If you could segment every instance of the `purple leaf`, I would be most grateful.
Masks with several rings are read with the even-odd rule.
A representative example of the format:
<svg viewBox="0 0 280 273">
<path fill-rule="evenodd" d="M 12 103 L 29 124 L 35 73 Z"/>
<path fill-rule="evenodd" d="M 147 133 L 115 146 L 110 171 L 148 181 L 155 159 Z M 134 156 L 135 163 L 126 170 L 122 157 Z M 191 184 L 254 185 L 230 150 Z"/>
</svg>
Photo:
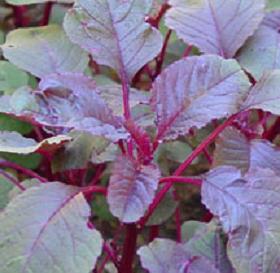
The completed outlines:
<svg viewBox="0 0 280 273">
<path fill-rule="evenodd" d="M 88 217 L 90 217 L 90 208 L 78 188 L 65 185 L 57 182 L 53 182 L 30 188 L 15 197 L 0 216 L 1 220 L 0 231 L 0 241 L 1 257 L 0 261 L 1 273 L 18 272 L 24 273 L 35 272 L 47 273 L 74 272 L 90 272 L 102 250 L 102 239 L 100 233 L 94 229 L 89 229 L 87 225 Z"/>
<path fill-rule="evenodd" d="M 242 109 L 262 109 L 263 111 L 267 111 L 272 113 L 276 115 L 280 115 L 280 94 L 279 90 L 280 70 L 274 70 L 265 73 L 259 81 L 251 89 L 247 98 L 243 104 Z"/>
<path fill-rule="evenodd" d="M 147 165 L 141 165 L 132 159 L 122 156 L 116 160 L 110 180 L 108 191 L 108 201 L 111 213 L 123 222 L 128 223 L 135 222 L 141 218 L 153 200 L 160 176 L 160 172 L 156 166 L 151 164 Z"/>
<path fill-rule="evenodd" d="M 149 273 L 200 273 L 204 272 L 211 273 L 219 273 L 210 262 L 206 259 L 202 257 L 193 256 L 188 253 L 184 248 L 183 244 L 177 243 L 171 240 L 167 239 L 156 239 L 148 245 L 140 248 L 137 252 L 140 257 L 141 263 L 144 268 L 148 270 Z"/>
<path fill-rule="evenodd" d="M 202 196 L 203 202 L 214 215 L 218 216 L 223 226 L 224 231 L 229 235 L 228 251 L 230 259 L 238 272 L 247 273 L 274 273 L 279 271 L 280 257 L 279 230 L 280 226 L 279 218 L 280 196 L 280 178 L 272 171 L 268 169 L 254 169 L 243 176 L 239 170 L 233 167 L 220 167 L 211 171 L 206 175 L 202 187 Z"/>
<path fill-rule="evenodd" d="M 167 12 L 166 23 L 168 27 L 175 30 L 179 38 L 181 38 L 188 44 L 192 44 L 198 47 L 202 52 L 220 55 L 227 58 L 233 57 L 237 51 L 244 43 L 248 37 L 252 35 L 257 28 L 264 15 L 265 0 L 261 0 L 203 0 L 195 1 L 173 0 L 168 0 L 172 8 Z"/>
<path fill-rule="evenodd" d="M 254 169 L 258 167 L 263 168 L 269 168 L 273 170 L 276 174 L 280 174 L 280 149 L 273 144 L 268 141 L 264 140 L 255 139 L 250 141 L 240 132 L 236 129 L 232 128 L 227 128 L 219 137 L 216 143 L 216 147 L 214 155 L 214 166 L 219 166 L 223 165 L 232 166 L 236 167 L 244 173 L 250 169 Z"/>
<path fill-rule="evenodd" d="M 272 28 L 262 25 L 256 32 L 253 36 L 248 39 L 244 46 L 238 54 L 237 58 L 242 67 L 244 67 L 255 79 L 259 80 L 265 72 L 269 70 L 278 69 L 280 68 L 280 34 Z"/>
<path fill-rule="evenodd" d="M 151 103 L 153 108 L 157 115 L 158 139 L 173 139 L 180 135 L 185 135 L 193 126 L 200 128 L 204 126 L 213 119 L 223 118 L 235 113 L 239 110 L 239 105 L 248 92 L 250 85 L 247 77 L 235 60 L 225 60 L 220 57 L 211 55 L 196 57 L 189 57 L 181 60 L 173 64 L 163 71 L 159 77 L 155 81 L 153 86 Z"/>
<path fill-rule="evenodd" d="M 121 0 L 107 0 L 103 1 L 77 0 L 73 9 L 69 11 L 65 18 L 64 25 L 67 34 L 72 41 L 91 53 L 93 57 L 99 64 L 106 65 L 116 70 L 121 78 L 128 78 L 130 81 L 137 71 L 156 56 L 160 52 L 162 44 L 162 38 L 159 31 L 149 26 L 145 21 L 145 17 L 151 8 L 152 0 L 129 0 L 125 1 Z"/>
<path fill-rule="evenodd" d="M 274 30 L 278 32 L 279 32 L 280 28 L 280 11 L 276 11 L 268 13 L 267 13 L 263 20 L 262 25 L 269 27 Z"/>
</svg>

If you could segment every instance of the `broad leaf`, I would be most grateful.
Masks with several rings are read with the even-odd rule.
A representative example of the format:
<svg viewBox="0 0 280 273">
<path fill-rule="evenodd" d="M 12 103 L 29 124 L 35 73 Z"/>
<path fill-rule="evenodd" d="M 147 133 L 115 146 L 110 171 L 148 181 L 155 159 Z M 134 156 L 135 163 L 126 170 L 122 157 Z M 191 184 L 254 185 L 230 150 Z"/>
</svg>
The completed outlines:
<svg viewBox="0 0 280 273">
<path fill-rule="evenodd" d="M 264 73 L 268 70 L 279 69 L 280 67 L 280 36 L 278 32 L 273 29 L 263 25 L 256 32 L 253 36 L 248 39 L 244 46 L 238 54 L 237 58 L 241 65 L 243 67 L 250 73 L 252 74 L 255 79 L 259 80 Z"/>
<path fill-rule="evenodd" d="M 273 11 L 275 12 L 271 12 L 267 13 L 263 20 L 262 25 L 266 26 L 278 32 L 279 34 L 280 24 L 280 11 Z M 280 6 L 280 1 L 279 3 L 279 8 Z"/>
<path fill-rule="evenodd" d="M 15 5 L 25 5 L 38 4 L 50 2 L 54 2 L 61 3 L 70 4 L 74 2 L 74 0 L 49 0 L 51 1 L 47 0 L 5 0 L 8 4 Z"/>
<path fill-rule="evenodd" d="M 140 248 L 137 253 L 140 257 L 141 263 L 144 268 L 148 270 L 149 273 L 199 273 L 203 272 L 214 273 L 219 273 L 209 261 L 201 257 L 193 256 L 187 252 L 184 248 L 182 244 L 177 243 L 168 239 L 156 239 L 148 245 Z"/>
<path fill-rule="evenodd" d="M 228 249 L 230 258 L 237 272 L 248 273 L 274 273 L 279 270 L 280 256 L 280 236 L 279 232 L 280 226 L 279 218 L 280 196 L 280 178 L 272 171 L 268 169 L 255 169 L 242 176 L 240 171 L 233 167 L 221 167 L 213 170 L 205 176 L 202 188 L 202 194 L 203 202 L 214 215 L 218 216 L 223 226 L 224 231 L 229 235 Z"/>
<path fill-rule="evenodd" d="M 236 129 L 232 128 L 226 128 L 222 134 L 219 137 L 216 143 L 216 147 L 214 155 L 214 166 L 220 166 L 224 165 L 236 167 L 244 173 L 250 169 L 254 169 L 258 167 L 263 168 L 269 168 L 273 170 L 276 174 L 280 174 L 280 149 L 273 144 L 268 141 L 255 139 L 250 141 L 240 132 Z"/>
<path fill-rule="evenodd" d="M 5 273 L 18 272 L 24 273 L 35 272 L 47 273 L 51 272 L 56 273 L 64 273 L 89 272 L 95 264 L 97 257 L 101 254 L 102 246 L 102 240 L 100 234 L 95 230 L 90 230 L 87 226 L 87 221 L 90 214 L 90 209 L 78 188 L 64 185 L 60 183 L 55 182 L 41 185 L 40 187 L 32 187 L 12 200 L 3 213 L 0 214 L 1 223 L 0 230 L 0 241 L 1 255 L 0 260 L 1 272 Z"/>
<path fill-rule="evenodd" d="M 125 223 L 135 222 L 142 217 L 153 200 L 160 176 L 159 171 L 155 165 L 140 165 L 134 160 L 124 156 L 123 156 L 116 159 L 110 181 L 108 192 L 108 197 L 107 197 L 111 213 Z"/>
<path fill-rule="evenodd" d="M 136 72 L 142 68 L 145 64 L 157 56 L 161 49 L 162 42 L 162 38 L 160 34 L 157 30 L 150 27 L 145 21 L 145 17 L 151 8 L 152 0 L 130 0 L 126 1 L 118 0 L 91 1 L 87 0 L 77 0 L 73 9 L 69 11 L 65 18 L 64 27 L 71 40 L 76 43 L 89 52 L 99 64 L 106 65 L 116 70 L 121 78 L 125 78 L 132 79 Z"/>
<path fill-rule="evenodd" d="M 181 0 L 170 0 L 171 9 L 167 12 L 166 23 L 168 27 L 175 30 L 179 38 L 182 38 L 186 43 L 196 45 L 202 52 L 220 55 L 227 58 L 232 58 L 240 47 L 241 47 L 248 37 L 252 35 L 257 28 L 264 15 L 265 0 L 230 0 L 226 1 L 222 0 L 189 0 L 185 1 Z"/>
<path fill-rule="evenodd" d="M 29 77 L 25 72 L 17 68 L 17 67 L 10 63 L 6 61 L 0 61 L 0 92 L 2 91 L 7 94 L 9 94 L 16 90 L 18 88 L 22 86 L 28 85 Z"/>
<path fill-rule="evenodd" d="M 262 109 L 263 111 L 267 111 L 272 113 L 276 115 L 280 115 L 280 94 L 279 90 L 280 70 L 275 70 L 268 72 L 267 71 L 251 90 L 249 94 L 242 107 L 244 109 Z"/>
<path fill-rule="evenodd" d="M 157 115 L 158 138 L 172 139 L 185 134 L 194 126 L 200 128 L 204 126 L 213 119 L 226 117 L 238 111 L 241 102 L 248 91 L 250 84 L 247 77 L 235 60 L 225 60 L 220 57 L 211 55 L 196 57 L 189 57 L 181 60 L 173 64 L 163 71 L 154 83 L 153 87 L 151 104 Z"/>
<path fill-rule="evenodd" d="M 1 214 L 1 210 L 8 204 L 9 200 L 9 193 L 13 188 L 13 184 L 6 178 L 1 175 L 0 176 L 0 212 Z"/>
<path fill-rule="evenodd" d="M 11 32 L 7 35 L 6 42 L 1 47 L 5 56 L 10 62 L 40 78 L 51 73 L 70 72 L 82 72 L 86 67 L 88 62 L 88 58 L 85 52 L 82 51 L 78 46 L 71 43 L 61 28 L 55 25 L 48 26 L 32 28 L 18 29 Z"/>
<path fill-rule="evenodd" d="M 279 10 L 280 8 L 280 4 L 279 0 L 267 0 L 267 9 L 270 10 Z"/>
<path fill-rule="evenodd" d="M 107 161 L 113 161 L 117 156 L 113 153 L 109 153 L 104 155 L 110 145 L 110 141 L 101 136 L 94 136 L 88 133 L 71 132 L 69 135 L 74 139 L 71 142 L 66 144 L 64 148 L 55 155 L 52 161 L 52 168 L 53 172 L 59 172 L 67 170 L 76 169 L 82 169 L 86 168 L 88 163 L 91 161 L 98 163 L 103 163 Z M 116 148 L 116 145 L 113 146 Z"/>
<path fill-rule="evenodd" d="M 219 270 L 219 273 L 234 273 L 235 271 L 232 267 L 228 259 L 226 250 L 226 246 L 227 240 L 216 220 L 209 223 L 198 222 L 192 221 L 186 221 L 182 226 L 182 235 L 187 236 L 188 240 L 184 245 L 184 249 L 188 251 L 193 255 L 198 256 L 204 257 L 211 261 L 215 267 L 215 268 Z M 192 230 L 196 222 L 196 227 L 194 231 Z"/>
<path fill-rule="evenodd" d="M 23 122 L 17 119 L 12 117 L 5 114 L 0 114 L 0 131 L 15 131 L 20 133 L 21 134 L 26 135 L 24 134 L 29 134 L 32 130 L 33 129 L 31 125 L 25 122 Z"/>
<path fill-rule="evenodd" d="M 146 226 L 150 226 L 161 225 L 165 222 L 174 214 L 176 209 L 178 206 L 178 202 L 174 200 L 174 199 L 173 195 L 171 191 L 168 191 L 164 198 L 159 204 L 156 208 L 153 213 L 149 218 L 149 219 L 146 224 Z"/>
<path fill-rule="evenodd" d="M 53 151 L 57 149 L 62 146 L 65 142 L 71 141 L 71 137 L 66 136 L 64 135 L 60 135 L 46 139 L 38 143 L 33 139 L 31 138 L 26 138 L 20 135 L 19 133 L 15 132 L 10 132 L 2 131 L 4 132 L 0 132 L 0 152 L 12 153 L 17 154 L 28 154 L 40 151 L 40 150 L 44 150 Z"/>
</svg>

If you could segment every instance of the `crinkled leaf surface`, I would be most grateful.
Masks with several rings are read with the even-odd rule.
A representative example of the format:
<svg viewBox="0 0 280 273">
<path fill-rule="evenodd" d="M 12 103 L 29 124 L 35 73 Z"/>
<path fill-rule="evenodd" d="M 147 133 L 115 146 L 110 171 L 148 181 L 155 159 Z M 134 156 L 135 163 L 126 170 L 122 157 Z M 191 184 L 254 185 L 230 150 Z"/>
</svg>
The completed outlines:
<svg viewBox="0 0 280 273">
<path fill-rule="evenodd" d="M 0 132 L 0 152 L 12 153 L 17 154 L 28 154 L 33 153 L 40 150 L 45 150 L 52 151 L 56 149 L 57 149 L 63 145 L 63 143 L 67 142 L 71 140 L 71 137 L 63 135 L 60 135 L 46 139 L 38 143 L 33 139 L 31 138 L 26 138 L 22 136 L 19 133 L 15 132 L 11 132 L 4 131 Z"/>
<path fill-rule="evenodd" d="M 218 56 L 208 55 L 197 57 L 189 57 L 181 60 L 173 64 L 163 71 L 154 83 L 153 87 L 151 104 L 157 115 L 158 138 L 172 139 L 185 134 L 194 126 L 200 128 L 204 126 L 213 119 L 226 117 L 238 111 L 241 102 L 246 95 L 250 86 L 249 80 L 235 60 L 225 60 Z"/>
<path fill-rule="evenodd" d="M 48 26 L 31 28 L 18 29 L 11 32 L 7 35 L 6 42 L 1 47 L 3 51 L 5 58 L 9 60 L 10 62 L 40 78 L 51 73 L 68 72 L 83 72 L 87 65 L 88 61 L 88 56 L 83 50 L 76 45 L 72 44 L 67 37 L 62 28 L 56 25 L 52 25 Z"/>
<path fill-rule="evenodd" d="M 18 68 L 12 64 L 6 61 L 0 61 L 0 91 L 2 91 L 7 94 L 11 93 L 20 87 L 28 84 L 29 78 L 28 74 Z"/>
<path fill-rule="evenodd" d="M 263 111 L 267 111 L 272 113 L 276 115 L 280 115 L 280 91 L 279 86 L 280 74 L 280 70 L 274 70 L 272 71 L 266 72 L 252 89 L 251 89 L 249 94 L 242 107 L 244 109 L 262 109 Z"/>
<path fill-rule="evenodd" d="M 38 4 L 50 2 L 46 0 L 6 0 L 7 3 L 13 5 L 25 5 Z M 60 3 L 70 4 L 74 2 L 73 0 L 51 0 L 51 2 L 55 2 Z"/>
<path fill-rule="evenodd" d="M 266 14 L 262 22 L 262 25 L 266 26 L 278 32 L 280 28 L 280 11 L 274 11 Z M 279 3 L 279 8 L 280 6 L 280 1 Z"/>
<path fill-rule="evenodd" d="M 280 256 L 280 232 L 279 212 L 280 202 L 280 178 L 272 171 L 268 169 L 254 169 L 243 176 L 239 170 L 233 167 L 220 167 L 211 171 L 205 176 L 202 188 L 202 196 L 203 202 L 214 215 L 218 216 L 223 226 L 224 231 L 228 234 L 229 238 L 228 249 L 229 256 L 237 272 L 248 273 L 274 273 L 279 270 Z"/>
<path fill-rule="evenodd" d="M 258 167 L 263 168 L 269 168 L 273 170 L 276 174 L 280 174 L 280 150 L 275 145 L 268 141 L 264 140 L 259 140 L 257 139 L 249 141 L 241 132 L 236 129 L 228 127 L 223 132 L 219 137 L 216 143 L 216 148 L 214 154 L 214 166 L 220 166 L 224 165 L 236 167 L 244 173 L 248 171 L 249 169 L 253 169 Z"/>
<path fill-rule="evenodd" d="M 143 216 L 146 210 L 151 203 L 153 199 L 158 185 L 158 181 L 160 177 L 160 173 L 158 169 L 155 165 L 141 165 L 129 158 L 121 155 L 115 162 L 110 180 L 107 199 L 109 204 L 111 213 L 123 222 L 128 223 L 137 221 Z"/>
<path fill-rule="evenodd" d="M 195 257 L 190 254 L 184 249 L 183 245 L 168 239 L 156 239 L 148 245 L 140 248 L 137 252 L 140 257 L 141 263 L 144 268 L 148 270 L 149 273 L 199 273 L 203 272 L 214 273 L 219 273 L 219 271 L 215 269 L 211 262 L 201 257 Z"/>
<path fill-rule="evenodd" d="M 207 258 L 208 260 L 212 262 L 216 269 L 218 269 L 220 273 L 234 273 L 235 271 L 232 267 L 227 256 L 226 247 L 226 238 L 217 222 L 212 220 L 210 223 L 197 222 L 193 221 L 189 221 L 185 222 L 182 226 L 182 235 L 186 236 L 188 240 L 184 245 L 184 249 L 190 253 L 195 256 L 199 256 Z M 193 229 L 195 225 L 195 231 Z"/>
<path fill-rule="evenodd" d="M 54 125 L 71 128 L 82 131 L 90 132 L 94 135 L 100 135 L 116 141 L 121 138 L 126 138 L 127 134 L 122 127 L 121 119 L 113 115 L 113 113 L 106 103 L 98 93 L 95 82 L 89 78 L 81 74 L 67 73 L 63 74 L 56 74 L 50 75 L 42 80 L 39 86 L 42 92 L 43 99 L 41 99 L 41 117 L 37 115 L 38 119 L 42 119 L 42 123 L 50 126 Z M 43 102 L 47 100 L 47 104 Z"/>
<path fill-rule="evenodd" d="M 175 30 L 179 38 L 182 38 L 186 43 L 196 45 L 202 52 L 220 55 L 229 58 L 233 57 L 237 51 L 243 44 L 248 37 L 254 33 L 262 19 L 264 15 L 265 0 L 176 0 L 170 0 L 169 2 L 172 7 L 167 13 L 166 19 L 166 23 L 168 27 Z"/>
<path fill-rule="evenodd" d="M 86 50 L 90 52 L 93 57 L 99 64 L 106 65 L 116 70 L 121 78 L 125 78 L 132 79 L 136 72 L 156 56 L 160 52 L 162 44 L 162 38 L 159 32 L 145 23 L 145 15 L 147 15 L 152 5 L 152 0 L 129 0 L 125 1 L 119 0 L 108 0 L 102 1 L 92 0 L 77 0 L 73 9 L 69 11 L 65 18 L 64 27 L 70 39 Z"/>
<path fill-rule="evenodd" d="M 273 29 L 266 26 L 262 25 L 256 32 L 253 36 L 248 39 L 244 46 L 238 54 L 237 58 L 241 65 L 243 67 L 250 73 L 252 74 L 255 79 L 259 80 L 264 73 L 268 70 L 279 69 L 280 67 L 280 34 Z"/>
<path fill-rule="evenodd" d="M 56 182 L 41 185 L 40 187 L 32 187 L 12 200 L 3 213 L 0 214 L 1 223 L 0 230 L 0 241 L 1 255 L 0 260 L 1 272 L 6 273 L 16 272 L 27 273 L 39 272 L 46 273 L 66 273 L 89 272 L 95 264 L 97 257 L 101 254 L 102 246 L 102 240 L 98 231 L 94 230 L 90 230 L 87 226 L 87 221 L 90 214 L 90 209 L 79 189 Z"/>
</svg>

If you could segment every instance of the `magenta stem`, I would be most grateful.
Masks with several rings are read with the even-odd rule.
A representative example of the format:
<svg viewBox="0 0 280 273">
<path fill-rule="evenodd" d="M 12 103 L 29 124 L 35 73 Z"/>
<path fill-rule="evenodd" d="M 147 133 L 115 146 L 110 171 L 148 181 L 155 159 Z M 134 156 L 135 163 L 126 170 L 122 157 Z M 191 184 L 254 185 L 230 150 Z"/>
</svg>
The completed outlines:
<svg viewBox="0 0 280 273">
<path fill-rule="evenodd" d="M 4 177 L 21 190 L 24 191 L 25 189 L 25 187 L 24 187 L 11 175 L 2 170 L 0 170 L 0 174 Z"/>
</svg>

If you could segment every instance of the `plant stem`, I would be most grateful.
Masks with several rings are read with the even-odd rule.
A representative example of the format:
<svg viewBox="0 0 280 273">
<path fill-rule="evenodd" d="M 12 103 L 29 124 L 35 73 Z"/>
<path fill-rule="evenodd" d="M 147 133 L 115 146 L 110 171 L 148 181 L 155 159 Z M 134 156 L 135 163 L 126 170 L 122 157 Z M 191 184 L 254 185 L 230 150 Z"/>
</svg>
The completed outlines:
<svg viewBox="0 0 280 273">
<path fill-rule="evenodd" d="M 50 17 L 52 11 L 53 3 L 51 2 L 49 2 L 45 4 L 45 7 L 43 17 L 40 23 L 40 26 L 43 26 L 48 25 Z"/>
<path fill-rule="evenodd" d="M 11 184 L 13 184 L 21 190 L 24 191 L 25 189 L 26 188 L 22 186 L 13 176 L 9 174 L 4 171 L 0 170 L 0 174 L 11 182 L 13 183 Z"/>
<path fill-rule="evenodd" d="M 12 6 L 15 20 L 15 23 L 16 27 L 23 27 L 27 26 L 28 22 L 28 21 L 24 16 L 25 12 L 27 11 L 26 7 L 22 6 Z"/>
<path fill-rule="evenodd" d="M 137 224 L 127 224 L 126 227 L 126 236 L 124 244 L 122 256 L 119 273 L 133 273 L 133 263 L 135 256 L 137 239 L 137 235 L 138 231 L 136 225 Z"/>
<path fill-rule="evenodd" d="M 239 114 L 240 113 L 233 115 L 222 124 L 213 131 L 191 154 L 176 170 L 173 175 L 176 176 L 180 176 L 184 171 L 203 150 L 205 148 L 216 139 L 217 136 L 227 127 L 232 124 Z M 165 195 L 173 185 L 173 181 L 166 183 L 166 185 L 159 191 L 149 209 L 146 215 L 141 219 L 139 223 L 141 228 L 143 227 L 158 205 L 161 202 Z"/>
<path fill-rule="evenodd" d="M 157 61 L 156 69 L 155 73 L 154 78 L 158 76 L 161 72 L 164 60 L 166 53 L 168 42 L 171 36 L 172 32 L 172 30 L 168 30 L 167 34 L 166 35 L 162 49 Z"/>
<path fill-rule="evenodd" d="M 202 182 L 201 179 L 190 178 L 186 177 L 176 176 L 172 176 L 170 177 L 165 177 L 160 179 L 159 183 L 181 183 L 190 184 L 198 186 L 201 186 Z"/>
<path fill-rule="evenodd" d="M 12 162 L 4 161 L 1 160 L 0 163 L 0 167 L 11 168 L 21 172 L 26 175 L 30 177 L 38 179 L 40 182 L 45 183 L 49 181 L 45 178 L 39 175 L 35 172 L 29 169 L 27 169 L 17 164 Z"/>
</svg>

